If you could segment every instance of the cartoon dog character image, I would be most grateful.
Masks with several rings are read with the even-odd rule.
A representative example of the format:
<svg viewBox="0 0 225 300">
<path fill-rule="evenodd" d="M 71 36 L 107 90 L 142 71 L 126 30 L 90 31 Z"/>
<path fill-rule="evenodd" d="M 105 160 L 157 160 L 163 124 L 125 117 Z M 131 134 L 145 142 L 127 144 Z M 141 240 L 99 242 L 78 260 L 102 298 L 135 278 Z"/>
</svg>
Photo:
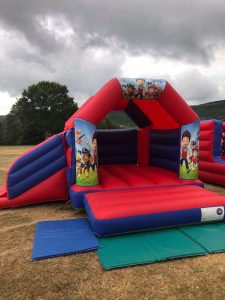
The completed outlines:
<svg viewBox="0 0 225 300">
<path fill-rule="evenodd" d="M 157 87 L 156 86 L 153 82 L 148 82 L 147 85 L 147 98 L 150 99 L 155 99 L 156 91 Z"/>
<path fill-rule="evenodd" d="M 131 99 L 135 98 L 136 96 L 137 91 L 136 90 L 134 85 L 130 83 L 127 83 L 126 87 L 125 96 L 126 98 Z"/>
<path fill-rule="evenodd" d="M 84 164 L 81 157 L 79 156 L 77 156 L 76 159 L 76 173 L 79 178 L 83 173 L 84 169 Z"/>
<path fill-rule="evenodd" d="M 196 170 L 198 165 L 198 149 L 197 148 L 193 148 L 192 153 L 192 170 Z"/>
<path fill-rule="evenodd" d="M 82 138 L 86 135 L 82 134 L 83 133 L 79 130 L 76 130 L 75 133 L 75 137 L 76 143 L 82 146 Z"/>
<path fill-rule="evenodd" d="M 198 152 L 199 152 L 198 145 L 197 141 L 191 141 L 191 155 L 189 159 L 189 163 L 190 162 L 192 166 L 192 170 L 196 170 L 197 169 L 198 161 L 198 155 L 199 157 Z"/>
<path fill-rule="evenodd" d="M 150 99 L 154 99 L 158 100 L 162 94 L 163 92 L 162 88 L 159 85 L 159 83 L 157 86 L 157 82 L 147 82 L 147 93 L 146 98 Z"/>
<path fill-rule="evenodd" d="M 221 145 L 221 156 L 225 156 L 225 132 L 224 130 L 222 134 Z"/>
<path fill-rule="evenodd" d="M 137 97 L 140 99 L 143 99 L 145 96 L 144 87 L 145 89 L 145 80 L 143 79 L 136 79 L 136 81 L 138 85 L 137 93 Z"/>
<path fill-rule="evenodd" d="M 97 167 L 98 163 L 97 154 L 97 136 L 95 132 L 92 137 L 92 143 L 91 143 L 88 141 L 86 141 L 86 144 L 90 145 L 92 152 L 92 154 L 90 160 L 91 165 L 93 172 L 94 172 Z"/>
<path fill-rule="evenodd" d="M 82 152 L 82 157 L 84 168 L 84 172 L 86 176 L 86 178 L 89 178 L 90 176 L 90 172 L 91 164 L 90 160 L 91 156 L 90 151 L 86 148 L 82 148 L 81 154 Z"/>
</svg>

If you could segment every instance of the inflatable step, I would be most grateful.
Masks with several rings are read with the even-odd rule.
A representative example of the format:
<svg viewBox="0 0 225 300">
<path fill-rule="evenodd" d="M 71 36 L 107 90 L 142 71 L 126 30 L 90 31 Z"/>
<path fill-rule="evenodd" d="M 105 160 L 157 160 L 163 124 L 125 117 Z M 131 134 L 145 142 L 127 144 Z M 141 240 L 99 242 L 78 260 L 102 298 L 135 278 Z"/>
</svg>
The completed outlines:
<svg viewBox="0 0 225 300">
<path fill-rule="evenodd" d="M 215 193 L 206 190 L 198 186 L 179 186 L 175 187 L 155 188 L 148 188 L 132 190 L 128 190 L 90 193 L 85 195 L 84 202 L 87 214 L 93 230 L 99 236 L 105 236 L 136 231 L 182 225 L 205 222 L 216 221 L 222 221 L 224 218 L 224 213 L 225 197 L 219 195 Z"/>
</svg>

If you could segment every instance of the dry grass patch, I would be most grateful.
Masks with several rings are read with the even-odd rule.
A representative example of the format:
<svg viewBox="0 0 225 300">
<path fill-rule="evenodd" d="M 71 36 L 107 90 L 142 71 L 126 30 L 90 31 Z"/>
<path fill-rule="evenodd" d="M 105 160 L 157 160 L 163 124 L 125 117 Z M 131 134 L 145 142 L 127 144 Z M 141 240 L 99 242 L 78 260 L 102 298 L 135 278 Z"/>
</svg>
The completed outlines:
<svg viewBox="0 0 225 300">
<path fill-rule="evenodd" d="M 33 146 L 0 146 L 0 185 L 2 185 L 5 183 L 7 171 L 10 165 L 14 160 L 14 159 L 20 155 L 24 152 L 31 148 Z"/>
</svg>

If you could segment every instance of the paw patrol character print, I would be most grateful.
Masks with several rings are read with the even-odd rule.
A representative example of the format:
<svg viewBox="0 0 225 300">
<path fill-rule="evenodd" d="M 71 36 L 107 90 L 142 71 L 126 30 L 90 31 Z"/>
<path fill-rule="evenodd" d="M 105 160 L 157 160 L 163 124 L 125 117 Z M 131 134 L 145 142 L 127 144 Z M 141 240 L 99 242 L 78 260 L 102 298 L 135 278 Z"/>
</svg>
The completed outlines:
<svg viewBox="0 0 225 300">
<path fill-rule="evenodd" d="M 97 136 L 95 132 L 92 137 L 92 143 L 88 143 L 90 142 L 88 141 L 85 142 L 90 146 L 91 150 L 91 156 L 90 161 L 92 170 L 95 171 L 95 168 L 96 170 L 98 164 L 97 157 Z"/>
<path fill-rule="evenodd" d="M 137 92 L 137 96 L 139 99 L 143 99 L 145 96 L 145 80 L 143 79 L 136 79 L 137 85 L 138 85 Z"/>
<path fill-rule="evenodd" d="M 124 93 L 125 98 L 130 99 L 136 98 L 137 92 L 137 91 L 134 84 L 131 83 L 127 83 L 126 87 L 125 94 Z"/>
<path fill-rule="evenodd" d="M 82 146 L 82 138 L 86 135 L 82 134 L 83 133 L 79 130 L 76 130 L 75 133 L 75 137 L 76 143 Z"/>
<path fill-rule="evenodd" d="M 90 171 L 91 165 L 90 160 L 91 156 L 90 151 L 86 148 L 82 148 L 81 154 L 82 153 L 83 168 L 86 178 L 89 178 L 90 176 Z"/>
<path fill-rule="evenodd" d="M 189 159 L 190 153 L 189 147 L 191 138 L 191 133 L 187 130 L 185 130 L 182 135 L 181 147 L 180 160 L 180 164 L 181 168 L 184 162 L 185 163 L 186 171 L 186 173 L 189 173 L 190 171 L 188 159 Z"/>
<path fill-rule="evenodd" d="M 84 164 L 81 157 L 79 156 L 77 156 L 76 159 L 76 171 L 77 177 L 79 177 L 83 174 L 84 170 Z"/>
<path fill-rule="evenodd" d="M 158 100 L 162 94 L 163 92 L 163 90 L 157 82 L 147 82 L 147 86 L 146 97 L 148 99 L 153 99 Z"/>
<path fill-rule="evenodd" d="M 221 156 L 225 156 L 225 131 L 222 132 L 221 147 Z"/>
<path fill-rule="evenodd" d="M 189 162 L 191 163 L 191 166 L 193 171 L 197 169 L 198 163 L 198 154 L 199 152 L 198 145 L 197 141 L 191 141 L 191 154 Z"/>
</svg>

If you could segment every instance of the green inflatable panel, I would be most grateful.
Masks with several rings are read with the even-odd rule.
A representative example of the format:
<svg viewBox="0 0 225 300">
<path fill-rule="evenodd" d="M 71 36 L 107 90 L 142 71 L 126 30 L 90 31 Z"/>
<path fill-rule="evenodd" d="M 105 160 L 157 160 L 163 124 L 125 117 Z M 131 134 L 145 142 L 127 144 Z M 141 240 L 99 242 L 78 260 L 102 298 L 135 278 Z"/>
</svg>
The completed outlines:
<svg viewBox="0 0 225 300">
<path fill-rule="evenodd" d="M 210 253 L 220 252 L 224 252 L 225 250 L 225 223 L 219 223 L 205 224 L 179 227 L 180 230 L 193 240 L 203 247 L 204 249 Z"/>
<path fill-rule="evenodd" d="M 105 270 L 133 265 L 149 263 L 184 257 L 202 255 L 206 255 L 207 253 L 204 249 L 189 238 L 177 229 L 166 229 L 154 231 L 137 233 L 99 239 L 101 246 L 98 250 L 98 254 L 101 264 Z"/>
</svg>

